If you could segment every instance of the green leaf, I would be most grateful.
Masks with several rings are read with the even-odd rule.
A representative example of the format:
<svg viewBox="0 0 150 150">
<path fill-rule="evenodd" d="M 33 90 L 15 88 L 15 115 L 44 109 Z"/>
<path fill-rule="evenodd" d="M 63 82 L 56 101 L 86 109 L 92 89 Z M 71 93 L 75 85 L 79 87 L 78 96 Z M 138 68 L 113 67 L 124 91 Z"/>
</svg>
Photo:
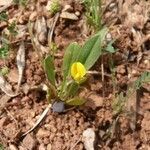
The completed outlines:
<svg viewBox="0 0 150 150">
<path fill-rule="evenodd" d="M 48 79 L 51 83 L 54 87 L 55 85 L 55 71 L 53 58 L 49 55 L 44 59 L 44 68 Z"/>
<path fill-rule="evenodd" d="M 0 21 L 7 21 L 8 17 L 8 14 L 7 16 L 6 11 L 4 11 L 0 13 Z"/>
<path fill-rule="evenodd" d="M 82 105 L 87 101 L 85 99 L 77 97 L 75 97 L 66 101 L 66 104 L 73 106 L 78 106 Z"/>
<path fill-rule="evenodd" d="M 15 21 L 11 23 L 8 27 L 8 29 L 11 35 L 12 34 L 14 36 L 15 36 L 19 33 L 16 31 L 16 22 Z"/>
<path fill-rule="evenodd" d="M 150 82 L 150 72 L 145 71 L 143 74 L 142 72 L 142 74 L 133 84 L 133 89 L 137 90 L 143 85 L 141 84 L 148 83 Z"/>
<path fill-rule="evenodd" d="M 88 70 L 92 67 L 100 56 L 102 52 L 102 46 L 104 45 L 102 45 L 105 38 L 107 32 L 107 28 L 103 28 L 103 29 L 92 37 L 84 44 L 81 52 L 79 57 L 79 61 L 84 64 L 85 68 Z"/>
<path fill-rule="evenodd" d="M 4 150 L 4 146 L 0 143 L 0 150 Z"/>
<path fill-rule="evenodd" d="M 112 53 L 116 52 L 116 50 L 112 45 L 114 41 L 111 41 L 107 46 L 105 50 L 106 51 Z"/>
<path fill-rule="evenodd" d="M 9 45 L 5 44 L 1 45 L 4 46 L 0 48 L 0 58 L 1 58 L 5 59 L 8 55 L 9 51 Z"/>
<path fill-rule="evenodd" d="M 68 76 L 70 72 L 70 68 L 73 62 L 77 61 L 79 53 L 80 53 L 81 49 L 81 48 L 78 44 L 74 42 L 75 43 L 71 43 L 67 48 L 65 52 L 65 55 L 64 56 L 62 70 L 63 68 L 63 74 L 64 80 L 65 80 L 67 76 Z"/>
<path fill-rule="evenodd" d="M 67 95 L 67 97 L 71 96 L 71 97 L 75 96 L 79 88 L 79 84 L 73 81 L 69 86 L 68 84 L 68 90 L 66 91 Z"/>
</svg>

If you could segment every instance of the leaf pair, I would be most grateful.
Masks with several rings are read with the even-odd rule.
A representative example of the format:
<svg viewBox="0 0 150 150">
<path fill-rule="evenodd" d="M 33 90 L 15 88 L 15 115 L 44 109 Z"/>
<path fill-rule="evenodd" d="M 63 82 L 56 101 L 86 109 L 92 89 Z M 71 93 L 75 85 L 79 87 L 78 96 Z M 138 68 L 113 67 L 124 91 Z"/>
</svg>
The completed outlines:
<svg viewBox="0 0 150 150">
<path fill-rule="evenodd" d="M 102 30 L 85 42 L 85 44 L 81 47 L 76 43 L 71 43 L 66 50 L 64 57 L 63 64 L 63 73 L 64 81 L 68 75 L 69 77 L 70 72 L 70 68 L 73 63 L 77 61 L 81 62 L 85 67 L 88 71 L 95 63 L 98 59 L 102 53 L 102 48 L 104 40 L 108 30 L 106 29 L 108 28 L 103 28 Z"/>
</svg>

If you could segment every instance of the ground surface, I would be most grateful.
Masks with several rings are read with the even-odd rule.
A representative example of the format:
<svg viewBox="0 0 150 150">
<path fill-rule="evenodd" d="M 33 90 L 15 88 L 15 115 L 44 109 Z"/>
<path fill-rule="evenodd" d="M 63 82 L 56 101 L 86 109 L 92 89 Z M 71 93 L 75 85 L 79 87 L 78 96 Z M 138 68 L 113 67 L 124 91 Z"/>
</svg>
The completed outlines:
<svg viewBox="0 0 150 150">
<path fill-rule="evenodd" d="M 45 92 L 36 89 L 28 90 L 28 88 L 40 85 L 45 82 L 45 75 L 40 63 L 39 58 L 32 46 L 27 29 L 25 29 L 25 33 L 18 38 L 12 40 L 13 49 L 10 54 L 9 59 L 5 62 L 10 71 L 6 77 L 7 81 L 11 84 L 14 90 L 16 87 L 18 78 L 17 74 L 16 55 L 20 41 L 24 39 L 26 50 L 25 69 L 19 95 L 13 98 L 9 98 L 0 90 L 0 142 L 6 149 L 15 150 L 30 150 L 34 149 L 45 150 L 85 150 L 82 138 L 83 131 L 88 128 L 93 128 L 96 134 L 95 149 L 114 150 L 146 150 L 150 149 L 150 98 L 149 91 L 150 87 L 148 84 L 144 85 L 138 96 L 138 111 L 136 108 L 136 123 L 131 112 L 131 107 L 135 108 L 137 96 L 133 95 L 128 101 L 129 108 L 123 113 L 116 117 L 112 106 L 115 93 L 126 90 L 127 84 L 131 83 L 145 71 L 150 70 L 150 64 L 149 60 L 150 54 L 150 5 L 149 1 L 142 1 L 138 2 L 133 0 L 127 1 L 118 0 L 118 1 L 107 0 L 103 6 L 104 13 L 103 16 L 103 22 L 110 30 L 108 36 L 116 40 L 114 46 L 118 51 L 113 55 L 113 59 L 116 70 L 115 78 L 116 84 L 118 90 L 114 91 L 113 86 L 112 75 L 109 68 L 110 55 L 104 55 L 103 59 L 105 79 L 104 84 L 102 84 L 101 77 L 101 58 L 91 70 L 99 72 L 98 74 L 90 74 L 86 83 L 85 88 L 82 94 L 87 98 L 87 103 L 83 106 L 69 110 L 63 113 L 55 113 L 50 110 L 46 117 L 34 131 L 23 137 L 20 136 L 31 128 L 44 110 L 48 104 L 45 96 Z M 56 63 L 58 70 L 60 69 L 65 48 L 71 42 L 75 41 L 82 44 L 91 34 L 85 20 L 85 10 L 82 4 L 78 1 L 66 0 L 60 2 L 62 10 L 69 4 L 70 8 L 66 10 L 78 15 L 78 20 L 72 20 L 59 17 L 54 30 L 53 40 L 56 44 L 58 48 L 56 55 Z M 18 27 L 26 27 L 29 19 L 34 21 L 43 15 L 47 21 L 47 25 L 51 23 L 51 17 L 44 7 L 48 4 L 46 0 L 39 0 L 38 2 L 30 1 L 26 9 L 13 5 L 6 9 L 9 16 L 9 23 L 13 19 L 17 21 Z M 0 22 L 0 31 L 2 32 L 9 24 L 5 22 Z M 40 43 L 43 47 L 47 47 L 47 34 L 46 41 Z M 4 65 L 4 61 L 0 60 L 1 69 Z"/>
</svg>

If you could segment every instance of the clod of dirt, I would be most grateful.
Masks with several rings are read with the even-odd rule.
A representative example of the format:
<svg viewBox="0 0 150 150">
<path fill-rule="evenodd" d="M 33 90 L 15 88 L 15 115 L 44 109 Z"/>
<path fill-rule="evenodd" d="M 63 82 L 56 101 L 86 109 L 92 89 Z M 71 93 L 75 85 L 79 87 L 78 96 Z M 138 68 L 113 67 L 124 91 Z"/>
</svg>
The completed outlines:
<svg viewBox="0 0 150 150">
<path fill-rule="evenodd" d="M 8 118 L 6 117 L 2 117 L 4 118 L 0 119 L 0 131 L 4 129 L 3 128 L 6 124 L 8 120 Z"/>
<path fill-rule="evenodd" d="M 48 131 L 43 129 L 39 129 L 36 135 L 37 136 L 40 138 L 48 137 L 49 136 L 49 132 Z"/>
<path fill-rule="evenodd" d="M 12 82 L 17 83 L 18 81 L 19 76 L 18 73 L 17 69 L 13 69 L 12 71 L 11 69 L 7 76 L 9 81 Z"/>
<path fill-rule="evenodd" d="M 92 94 L 88 97 L 89 99 L 86 104 L 86 106 L 88 106 L 92 108 L 92 109 L 96 109 L 98 107 L 102 107 L 103 105 L 103 98 L 100 96 L 96 94 Z"/>
<path fill-rule="evenodd" d="M 15 145 L 11 144 L 9 146 L 9 150 L 18 150 L 18 149 Z"/>
<path fill-rule="evenodd" d="M 46 149 L 44 145 L 45 144 L 42 144 L 40 145 L 38 150 L 46 150 Z M 47 150 L 52 150 L 50 149 L 46 148 L 48 149 Z"/>
<path fill-rule="evenodd" d="M 37 15 L 38 15 L 36 11 L 35 11 L 33 12 L 32 12 L 29 18 L 30 21 L 34 22 L 36 19 Z"/>
<path fill-rule="evenodd" d="M 23 139 L 22 146 L 25 147 L 26 149 L 33 150 L 36 146 L 37 142 L 34 137 L 30 134 L 29 134 Z"/>
<path fill-rule="evenodd" d="M 89 128 L 83 131 L 83 139 L 84 145 L 86 150 L 94 150 L 94 145 L 95 137 L 95 133 L 93 129 L 91 128 Z"/>
</svg>

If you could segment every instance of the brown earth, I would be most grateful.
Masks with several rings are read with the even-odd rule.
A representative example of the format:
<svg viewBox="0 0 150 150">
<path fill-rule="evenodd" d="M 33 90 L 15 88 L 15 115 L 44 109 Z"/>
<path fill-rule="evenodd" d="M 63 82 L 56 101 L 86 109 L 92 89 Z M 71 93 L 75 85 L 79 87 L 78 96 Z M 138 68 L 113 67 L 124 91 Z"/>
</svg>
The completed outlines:
<svg viewBox="0 0 150 150">
<path fill-rule="evenodd" d="M 29 88 L 41 85 L 46 81 L 45 75 L 38 56 L 32 46 L 28 32 L 20 38 L 25 39 L 26 49 L 26 58 L 25 63 L 26 65 L 19 95 L 13 98 L 9 98 L 9 101 L 3 105 L 3 108 L 0 107 L 0 142 L 6 149 L 15 150 L 83 150 L 85 149 L 82 138 L 83 131 L 88 128 L 93 128 L 96 134 L 95 149 L 110 150 L 108 149 L 119 150 L 146 150 L 150 149 L 150 93 L 149 95 L 150 84 L 145 84 L 139 91 L 138 100 L 138 109 L 136 109 L 136 122 L 134 122 L 133 110 L 129 110 L 133 103 L 133 109 L 135 106 L 136 95 L 133 95 L 128 101 L 129 108 L 119 115 L 114 115 L 114 111 L 112 105 L 114 101 L 114 95 L 119 92 L 127 90 L 127 85 L 134 81 L 145 71 L 150 71 L 150 62 L 149 58 L 150 54 L 150 22 L 149 18 L 150 16 L 149 1 L 141 1 L 139 2 L 132 0 L 124 2 L 120 0 L 116 1 L 109 0 L 103 2 L 104 9 L 103 22 L 110 30 L 111 38 L 116 40 L 114 46 L 118 50 L 112 57 L 116 68 L 115 79 L 117 89 L 113 90 L 113 84 L 112 75 L 109 66 L 111 57 L 108 53 L 100 59 L 96 63 L 88 77 L 83 90 L 80 94 L 87 98 L 87 103 L 83 106 L 68 110 L 62 113 L 55 113 L 50 110 L 39 126 L 26 136 L 22 137 L 22 134 L 31 128 L 48 105 L 46 98 L 46 93 L 40 90 L 35 89 L 29 90 Z M 84 12 L 85 12 L 84 6 L 78 1 L 69 0 L 65 1 L 61 0 L 61 5 L 63 10 L 67 4 L 71 6 L 69 11 L 74 13 L 78 11 L 79 15 L 78 20 L 72 20 L 59 18 L 54 30 L 53 41 L 57 44 L 56 61 L 57 71 L 59 71 L 62 63 L 62 59 L 66 46 L 70 43 L 75 41 L 82 44 L 90 34 L 91 32 L 86 25 Z M 44 16 L 47 20 L 53 17 L 45 11 L 40 11 L 46 6 L 47 0 L 39 0 L 36 4 L 32 1 L 30 2 L 26 9 L 21 10 L 18 6 L 12 6 L 7 9 L 9 16 L 9 20 L 16 18 L 17 24 L 26 26 L 28 20 L 33 12 L 37 12 L 36 17 Z M 20 39 L 16 39 L 12 41 L 14 49 L 11 53 L 9 58 L 6 62 L 6 64 L 10 70 L 16 72 L 16 53 Z M 7 81 L 12 85 L 14 90 L 16 87 L 17 77 L 12 73 L 6 77 Z M 105 80 L 102 84 L 101 77 L 101 63 L 104 62 L 104 74 Z M 0 102 L 4 103 L 5 94 L 0 90 Z M 0 30 L 3 31 L 6 26 L 2 26 L 2 21 L 0 24 Z M 4 66 L 4 61 L 0 59 L 0 67 Z M 47 43 L 42 45 L 46 47 Z M 62 77 L 58 76 L 58 80 Z M 99 73 L 94 73 L 95 71 Z"/>
</svg>

